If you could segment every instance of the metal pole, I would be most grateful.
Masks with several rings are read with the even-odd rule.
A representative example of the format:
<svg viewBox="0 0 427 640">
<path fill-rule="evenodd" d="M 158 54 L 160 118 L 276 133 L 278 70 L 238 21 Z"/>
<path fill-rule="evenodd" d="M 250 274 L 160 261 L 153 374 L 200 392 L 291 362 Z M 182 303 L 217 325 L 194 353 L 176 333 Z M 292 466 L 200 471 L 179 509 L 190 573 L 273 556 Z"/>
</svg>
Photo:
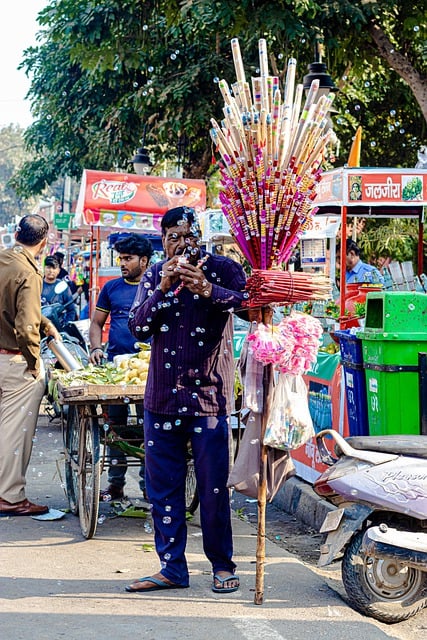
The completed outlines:
<svg viewBox="0 0 427 640">
<path fill-rule="evenodd" d="M 344 319 L 345 313 L 346 282 L 346 251 L 347 229 L 347 207 L 343 205 L 341 212 L 341 236 L 340 259 L 340 318 Z"/>
<path fill-rule="evenodd" d="M 424 230 L 424 209 L 422 209 L 419 217 L 418 236 L 417 264 L 417 275 L 420 276 L 424 271 L 424 263 L 423 265 L 424 257 L 424 244 L 423 240 Z"/>
<path fill-rule="evenodd" d="M 421 351 L 418 355 L 419 381 L 419 395 L 420 417 L 420 435 L 427 435 L 427 353 Z"/>
</svg>

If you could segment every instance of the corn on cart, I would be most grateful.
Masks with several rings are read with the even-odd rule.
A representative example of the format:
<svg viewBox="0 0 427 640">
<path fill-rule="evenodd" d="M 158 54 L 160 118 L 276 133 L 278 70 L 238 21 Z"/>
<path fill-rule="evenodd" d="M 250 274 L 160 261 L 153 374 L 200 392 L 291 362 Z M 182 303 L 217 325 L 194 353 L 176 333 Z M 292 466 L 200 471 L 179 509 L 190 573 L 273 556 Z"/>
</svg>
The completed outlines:
<svg viewBox="0 0 427 640">
<path fill-rule="evenodd" d="M 101 474 L 111 463 L 106 453 L 106 444 L 122 445 L 126 453 L 131 456 L 127 466 L 139 466 L 144 453 L 141 449 L 143 439 L 143 432 L 133 440 L 121 438 L 113 431 L 108 423 L 106 407 L 111 404 L 131 404 L 143 402 L 145 385 L 113 384 L 94 384 L 88 383 L 69 385 L 58 379 L 56 383 L 58 401 L 61 407 L 61 417 L 65 457 L 65 485 L 70 508 L 73 514 L 78 515 L 83 536 L 88 539 L 94 536 L 97 529 Z M 197 509 L 198 500 L 193 461 L 189 453 L 187 469 L 186 490 L 186 509 L 192 513 Z"/>
</svg>

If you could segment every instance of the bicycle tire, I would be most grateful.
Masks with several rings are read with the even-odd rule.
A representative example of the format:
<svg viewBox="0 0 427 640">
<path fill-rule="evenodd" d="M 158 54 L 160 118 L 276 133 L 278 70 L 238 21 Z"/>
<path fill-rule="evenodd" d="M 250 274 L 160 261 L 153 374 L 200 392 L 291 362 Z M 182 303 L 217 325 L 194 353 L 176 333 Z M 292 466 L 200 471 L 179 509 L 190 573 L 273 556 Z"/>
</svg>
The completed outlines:
<svg viewBox="0 0 427 640">
<path fill-rule="evenodd" d="M 65 485 L 69 506 L 71 511 L 74 515 L 78 515 L 79 507 L 78 499 L 79 491 L 79 478 L 78 467 L 79 447 L 80 435 L 78 415 L 76 406 L 68 406 L 66 416 L 62 415 L 63 423 L 63 435 L 65 451 Z"/>
<path fill-rule="evenodd" d="M 197 483 L 194 466 L 194 461 L 191 457 L 187 462 L 187 470 L 185 484 L 185 497 L 186 511 L 192 515 L 194 514 L 197 509 L 199 505 L 199 497 L 197 487 Z"/>
<path fill-rule="evenodd" d="M 81 530 L 84 537 L 90 539 L 95 535 L 98 518 L 100 483 L 100 440 L 98 420 L 96 414 L 95 407 L 88 407 L 84 406 L 78 408 L 80 427 L 79 460 L 80 475 L 79 492 L 79 514 Z"/>
</svg>

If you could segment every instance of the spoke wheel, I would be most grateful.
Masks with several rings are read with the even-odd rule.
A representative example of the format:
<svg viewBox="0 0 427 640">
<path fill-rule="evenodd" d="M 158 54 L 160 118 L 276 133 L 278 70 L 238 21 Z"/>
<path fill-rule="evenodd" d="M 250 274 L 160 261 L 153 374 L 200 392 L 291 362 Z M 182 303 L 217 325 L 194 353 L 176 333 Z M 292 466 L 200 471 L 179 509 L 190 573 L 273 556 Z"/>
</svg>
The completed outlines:
<svg viewBox="0 0 427 640">
<path fill-rule="evenodd" d="M 100 478 L 100 442 L 98 421 L 94 407 L 88 407 L 84 406 L 78 408 L 80 427 L 79 458 L 80 472 L 79 495 L 79 513 L 81 530 L 84 537 L 88 539 L 92 538 L 95 533 L 97 524 L 99 504 Z"/>
<path fill-rule="evenodd" d="M 364 530 L 353 537 L 345 552 L 342 563 L 342 578 L 351 605 L 357 610 L 364 614 L 386 623 L 393 623 L 405 620 L 413 616 L 421 609 L 427 605 L 427 574 L 417 569 L 408 566 L 400 561 L 394 556 L 383 558 L 375 558 L 362 553 L 360 549 Z"/>
<path fill-rule="evenodd" d="M 194 514 L 198 507 L 199 503 L 199 498 L 198 494 L 196 478 L 194 466 L 194 462 L 192 458 L 187 461 L 187 471 L 185 485 L 185 497 L 186 511 L 190 513 L 190 514 Z"/>
<path fill-rule="evenodd" d="M 65 482 L 68 501 L 70 509 L 73 514 L 77 515 L 79 507 L 78 503 L 79 487 L 79 445 L 80 435 L 78 411 L 76 406 L 69 405 L 66 412 L 63 413 L 63 423 L 65 427 L 63 434 L 65 450 Z"/>
</svg>

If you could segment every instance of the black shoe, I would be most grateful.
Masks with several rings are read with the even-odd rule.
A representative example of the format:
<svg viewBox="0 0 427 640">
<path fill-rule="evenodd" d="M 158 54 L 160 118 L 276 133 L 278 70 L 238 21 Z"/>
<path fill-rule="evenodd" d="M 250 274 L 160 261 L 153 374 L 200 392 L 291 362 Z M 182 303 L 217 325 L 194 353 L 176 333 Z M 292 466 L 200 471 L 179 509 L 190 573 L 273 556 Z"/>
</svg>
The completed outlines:
<svg viewBox="0 0 427 640">
<path fill-rule="evenodd" d="M 109 485 L 106 489 L 102 490 L 99 497 L 100 502 L 108 502 L 116 500 L 120 500 L 124 498 L 124 493 L 123 488 L 114 486 L 115 485 Z"/>
</svg>

